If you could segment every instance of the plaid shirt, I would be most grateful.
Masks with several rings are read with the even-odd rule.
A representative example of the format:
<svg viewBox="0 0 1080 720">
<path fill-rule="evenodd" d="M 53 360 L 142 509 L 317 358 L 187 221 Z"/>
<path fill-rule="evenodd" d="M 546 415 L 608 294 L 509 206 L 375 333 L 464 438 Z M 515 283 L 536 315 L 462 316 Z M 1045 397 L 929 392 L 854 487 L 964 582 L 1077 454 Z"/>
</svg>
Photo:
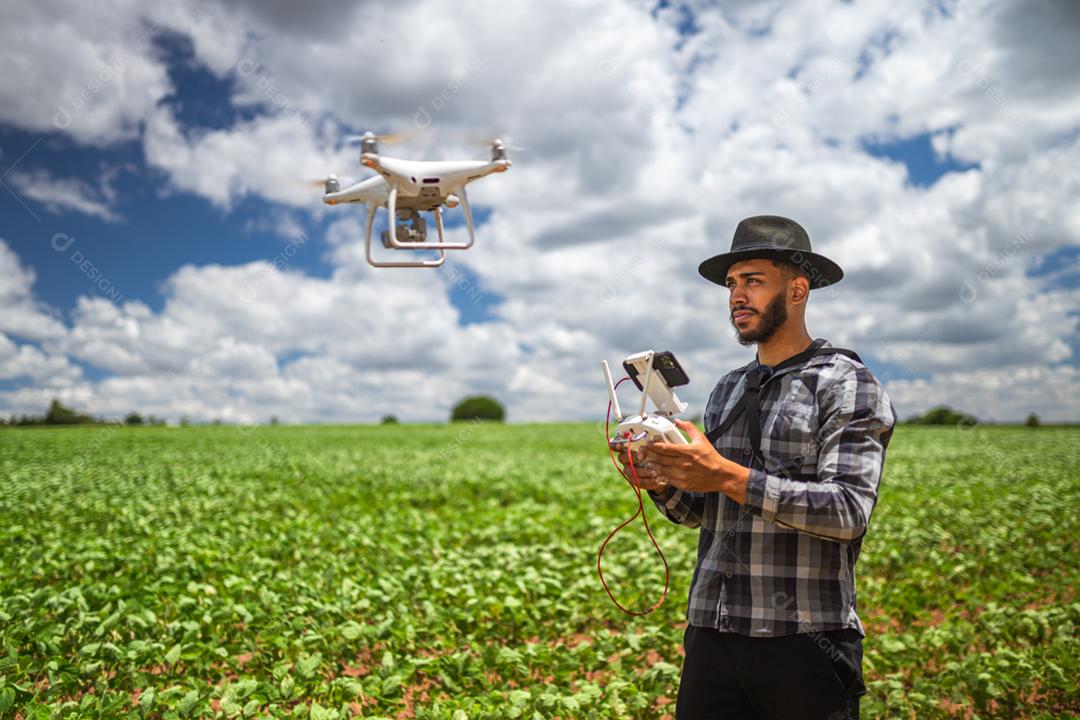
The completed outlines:
<svg viewBox="0 0 1080 720">
<path fill-rule="evenodd" d="M 852 627 L 865 635 L 856 611 L 855 566 L 876 499 L 886 450 L 898 417 L 884 388 L 863 364 L 838 354 L 827 354 L 775 373 L 761 386 L 761 459 L 752 458 L 745 412 L 714 445 L 728 459 L 750 468 L 746 502 L 741 505 L 723 494 L 686 492 L 672 487 L 649 492 L 660 511 L 673 522 L 700 529 L 697 565 L 690 590 L 687 617 L 689 624 L 753 636 L 775 636 Z M 756 360 L 725 375 L 711 393 L 704 416 L 706 432 L 718 426 L 742 396 L 747 372 L 758 364 Z M 818 339 L 812 345 L 830 347 L 826 340 Z"/>
</svg>

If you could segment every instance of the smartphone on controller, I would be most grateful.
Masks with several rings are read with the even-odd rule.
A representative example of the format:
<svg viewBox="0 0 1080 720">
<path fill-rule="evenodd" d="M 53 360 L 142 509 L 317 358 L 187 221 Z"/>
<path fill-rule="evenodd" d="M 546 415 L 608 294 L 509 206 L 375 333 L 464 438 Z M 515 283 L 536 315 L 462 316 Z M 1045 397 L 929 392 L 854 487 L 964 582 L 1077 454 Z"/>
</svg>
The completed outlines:
<svg viewBox="0 0 1080 720">
<path fill-rule="evenodd" d="M 689 384 L 689 378 L 671 351 L 664 351 L 654 354 L 652 366 L 654 371 L 660 374 L 669 388 L 673 388 Z M 636 365 L 624 361 L 623 366 L 629 377 L 639 390 L 643 388 Z"/>
</svg>

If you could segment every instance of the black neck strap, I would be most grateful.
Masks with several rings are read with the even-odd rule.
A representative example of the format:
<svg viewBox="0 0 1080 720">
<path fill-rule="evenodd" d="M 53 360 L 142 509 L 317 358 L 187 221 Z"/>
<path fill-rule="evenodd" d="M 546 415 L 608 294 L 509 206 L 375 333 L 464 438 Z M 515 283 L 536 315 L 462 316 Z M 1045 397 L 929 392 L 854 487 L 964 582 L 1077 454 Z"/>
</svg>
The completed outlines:
<svg viewBox="0 0 1080 720">
<path fill-rule="evenodd" d="M 750 443 L 755 457 L 760 457 L 761 426 L 760 421 L 760 390 L 764 384 L 782 370 L 802 364 L 814 357 L 821 355 L 840 354 L 861 362 L 861 358 L 853 351 L 841 348 L 812 346 L 780 363 L 774 368 L 759 364 L 749 370 L 746 375 L 745 392 L 722 423 L 707 433 L 708 438 L 713 445 L 731 426 L 745 410 L 747 414 Z"/>
</svg>

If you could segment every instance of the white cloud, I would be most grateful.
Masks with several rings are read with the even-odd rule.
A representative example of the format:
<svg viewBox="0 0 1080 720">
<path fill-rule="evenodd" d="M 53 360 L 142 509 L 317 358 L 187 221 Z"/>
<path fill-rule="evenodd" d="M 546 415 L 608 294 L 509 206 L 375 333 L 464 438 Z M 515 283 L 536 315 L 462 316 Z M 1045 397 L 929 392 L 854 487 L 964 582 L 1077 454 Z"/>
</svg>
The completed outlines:
<svg viewBox="0 0 1080 720">
<path fill-rule="evenodd" d="M 72 211 L 96 217 L 109 222 L 120 221 L 119 217 L 110 206 L 109 194 L 113 194 L 109 188 L 97 189 L 79 180 L 72 178 L 57 178 L 42 170 L 24 172 L 16 170 L 7 177 L 8 182 L 24 196 L 43 204 L 52 212 L 57 213 Z"/>
<path fill-rule="evenodd" d="M 27 344 L 19 345 L 0 332 L 0 380 L 13 380 L 28 379 L 34 383 L 62 387 L 69 386 L 82 377 L 81 369 L 73 364 L 64 356 L 45 353 L 38 348 Z"/>
<path fill-rule="evenodd" d="M 61 132 L 83 143 L 104 144 L 139 136 L 139 124 L 171 89 L 165 67 L 155 58 L 150 42 L 153 28 L 131 3 L 118 2 L 93 6 L 53 1 L 28 4 L 4 3 L 0 25 L 0 43 L 5 48 L 0 60 L 0 120 L 23 129 L 41 133 Z"/>
<path fill-rule="evenodd" d="M 1042 422 L 1076 422 L 1076 411 L 1073 399 L 1080 396 L 1080 372 L 1075 366 L 1058 365 L 1053 367 L 1037 366 L 1004 370 L 991 369 L 939 374 L 928 380 L 899 380 L 888 383 L 888 391 L 896 406 L 908 409 L 911 415 L 935 405 L 945 404 L 969 413 L 974 409 L 980 420 L 984 422 L 1024 420 L 1031 411 L 1036 411 Z M 974 398 L 978 398 L 979 408 L 972 408 Z"/>
<path fill-rule="evenodd" d="M 35 275 L 32 269 L 24 266 L 6 242 L 0 237 L 0 307 L 3 311 L 0 315 L 0 332 L 34 341 L 48 340 L 62 338 L 66 333 L 66 328 L 57 316 L 33 297 L 32 288 L 35 281 Z"/>
<path fill-rule="evenodd" d="M 355 164 L 356 153 L 350 149 L 334 150 L 321 147 L 332 140 L 330 124 L 320 130 L 285 116 L 261 117 L 228 130 L 194 131 L 186 136 L 169 110 L 162 105 L 150 117 L 144 139 L 144 149 L 147 163 L 166 172 L 173 187 L 205 197 L 215 204 L 227 208 L 246 195 L 256 195 L 278 203 L 318 207 L 320 192 L 307 186 L 303 180 L 324 177 L 336 168 Z"/>
</svg>

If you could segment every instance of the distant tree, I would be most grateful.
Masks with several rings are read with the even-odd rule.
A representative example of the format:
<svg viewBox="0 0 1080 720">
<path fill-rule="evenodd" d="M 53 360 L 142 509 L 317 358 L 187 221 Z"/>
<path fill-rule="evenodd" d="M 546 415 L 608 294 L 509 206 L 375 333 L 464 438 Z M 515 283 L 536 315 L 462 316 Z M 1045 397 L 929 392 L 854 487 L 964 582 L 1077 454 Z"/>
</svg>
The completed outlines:
<svg viewBox="0 0 1080 720">
<path fill-rule="evenodd" d="M 1031 412 L 1028 416 L 1024 424 L 1028 427 L 1039 427 L 1041 423 L 1039 418 L 1037 414 Z"/>
<path fill-rule="evenodd" d="M 81 414 L 74 410 L 65 406 L 57 399 L 53 399 L 48 409 L 44 418 L 44 424 L 55 425 L 87 424 L 95 422 L 93 418 L 87 415 Z"/>
<path fill-rule="evenodd" d="M 275 426 L 279 425 L 279 420 L 277 416 L 275 415 L 270 417 L 270 425 Z"/>
<path fill-rule="evenodd" d="M 464 399 L 454 406 L 451 417 L 451 421 L 474 420 L 504 421 L 505 416 L 505 409 L 496 399 L 489 396 L 471 396 Z"/>
<path fill-rule="evenodd" d="M 191 423 L 190 418 L 186 415 L 181 416 L 179 423 L 181 427 L 188 427 Z"/>
<path fill-rule="evenodd" d="M 970 426 L 978 423 L 978 419 L 973 416 L 953 409 L 947 406 L 936 406 L 920 416 L 914 416 L 908 419 L 906 423 L 921 425 L 961 425 Z"/>
<path fill-rule="evenodd" d="M 393 414 L 383 416 L 380 422 L 384 425 L 399 424 L 399 420 Z"/>
<path fill-rule="evenodd" d="M 124 422 L 125 424 L 134 426 L 139 425 L 143 425 L 144 421 L 143 417 L 138 413 L 134 411 L 125 416 Z"/>
</svg>

